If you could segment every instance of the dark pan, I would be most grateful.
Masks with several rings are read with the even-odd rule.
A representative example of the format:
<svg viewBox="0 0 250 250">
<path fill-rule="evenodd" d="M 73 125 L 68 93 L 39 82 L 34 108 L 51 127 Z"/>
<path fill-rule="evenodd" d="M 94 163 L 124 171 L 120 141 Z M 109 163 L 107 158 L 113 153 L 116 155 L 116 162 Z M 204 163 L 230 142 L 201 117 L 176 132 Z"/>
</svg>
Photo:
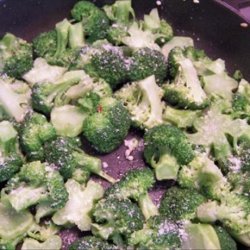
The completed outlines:
<svg viewBox="0 0 250 250">
<path fill-rule="evenodd" d="M 250 27 L 244 27 L 246 22 L 250 20 L 249 1 L 230 0 L 224 1 L 200 0 L 200 4 L 196 4 L 191 0 L 163 0 L 159 1 L 141 0 L 135 0 L 133 3 L 138 17 L 142 17 L 144 13 L 148 13 L 153 7 L 158 7 L 162 16 L 168 20 L 174 28 L 176 35 L 187 35 L 193 37 L 197 46 L 205 50 L 211 58 L 215 58 L 219 57 L 225 59 L 228 71 L 232 74 L 236 69 L 240 69 L 246 79 L 250 80 Z M 69 11 L 76 1 L 72 0 L 0 0 L 0 37 L 6 32 L 11 32 L 25 39 L 31 40 L 34 36 L 43 31 L 46 31 L 53 27 L 56 22 L 69 15 Z M 125 159 L 125 147 L 123 144 L 119 149 L 108 155 L 100 156 L 103 161 L 107 162 L 108 167 L 104 170 L 116 178 L 119 178 L 130 169 L 143 167 L 144 165 L 142 154 L 143 148 L 142 144 L 133 154 L 135 160 L 129 161 Z M 64 249 L 67 249 L 67 245 L 73 240 L 82 235 L 77 229 L 64 229 L 61 234 L 64 241 Z M 156 186 L 151 192 L 154 199 L 158 204 L 164 190 L 173 183 L 165 182 L 158 182 Z M 142 133 L 135 131 L 130 131 L 129 138 L 135 137 L 142 138 Z M 111 3 L 114 1 L 107 1 L 97 0 L 96 3 L 100 6 L 106 3 Z M 87 145 L 85 145 L 86 151 L 91 151 Z M 105 187 L 109 184 L 102 182 Z M 228 2 L 232 3 L 229 7 Z M 225 8 L 225 6 L 231 9 Z"/>
</svg>

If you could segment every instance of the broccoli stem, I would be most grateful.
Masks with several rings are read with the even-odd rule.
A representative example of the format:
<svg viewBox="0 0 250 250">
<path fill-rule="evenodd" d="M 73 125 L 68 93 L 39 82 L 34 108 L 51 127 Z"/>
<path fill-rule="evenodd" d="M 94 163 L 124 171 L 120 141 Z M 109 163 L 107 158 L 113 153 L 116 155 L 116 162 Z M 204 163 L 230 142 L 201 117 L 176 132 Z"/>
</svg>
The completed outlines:
<svg viewBox="0 0 250 250">
<path fill-rule="evenodd" d="M 155 216 L 159 214 L 157 206 L 154 204 L 148 193 L 144 194 L 139 197 L 139 207 L 140 207 L 145 218 L 147 220 L 151 217 Z"/>
<path fill-rule="evenodd" d="M 94 223 L 92 223 L 91 228 L 92 233 L 97 236 L 98 236 L 106 240 L 108 239 L 113 232 L 113 227 L 108 225 L 105 225 L 105 226 Z"/>
<path fill-rule="evenodd" d="M 57 38 L 57 51 L 56 49 L 55 57 L 59 57 L 65 50 L 67 46 L 68 42 L 69 29 L 71 24 L 70 23 L 67 19 L 64 19 L 64 20 L 56 24 Z"/>
<path fill-rule="evenodd" d="M 26 108 L 25 107 L 21 105 L 19 95 L 12 90 L 9 85 L 3 81 L 0 80 L 0 102 L 3 107 L 4 110 L 9 116 L 14 117 L 17 122 L 21 122 L 22 121 L 24 117 L 26 112 Z"/>
<path fill-rule="evenodd" d="M 90 172 L 100 176 L 101 177 L 111 183 L 115 183 L 116 181 L 114 178 L 105 173 L 102 169 L 102 165 L 101 160 L 95 157 L 87 155 L 87 154 L 82 151 L 78 152 L 74 152 L 74 156 L 76 160 L 76 161 L 79 165 L 81 167 L 85 168 Z"/>
<path fill-rule="evenodd" d="M 79 48 L 83 46 L 84 44 L 84 32 L 83 28 L 82 23 L 77 23 L 72 25 L 71 25 L 69 29 L 69 44 L 72 49 Z"/>
<path fill-rule="evenodd" d="M 73 78 L 57 84 L 54 84 L 52 88 L 51 93 L 48 97 L 48 102 L 51 103 L 55 98 L 55 105 L 60 104 L 61 99 L 61 95 L 64 94 L 67 89 L 76 84 L 80 81 L 80 78 L 78 77 L 74 77 L 76 78 Z"/>
<path fill-rule="evenodd" d="M 175 158 L 176 157 L 166 154 L 162 156 L 161 156 L 158 162 L 152 162 L 151 164 L 155 170 L 157 180 L 176 180 L 177 178 L 178 172 L 180 167 Z"/>
<path fill-rule="evenodd" d="M 131 16 L 134 20 L 135 14 L 133 8 L 131 6 L 131 0 L 119 0 L 121 1 L 117 1 L 114 6 L 115 6 L 115 14 L 118 22 L 124 23 L 125 24 L 129 24 L 130 20 L 130 18 Z"/>
</svg>

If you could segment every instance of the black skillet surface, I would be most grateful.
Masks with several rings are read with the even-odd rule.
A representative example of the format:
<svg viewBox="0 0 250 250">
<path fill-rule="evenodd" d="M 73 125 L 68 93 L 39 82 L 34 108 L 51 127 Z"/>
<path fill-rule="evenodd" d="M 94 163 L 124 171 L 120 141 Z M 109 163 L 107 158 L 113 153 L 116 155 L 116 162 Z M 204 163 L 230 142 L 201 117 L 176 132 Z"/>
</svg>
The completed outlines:
<svg viewBox="0 0 250 250">
<path fill-rule="evenodd" d="M 144 13 L 148 13 L 153 8 L 157 7 L 160 11 L 161 16 L 167 19 L 173 27 L 176 35 L 185 35 L 190 36 L 194 39 L 196 46 L 205 50 L 210 57 L 215 58 L 219 57 L 225 59 L 228 71 L 231 73 L 237 69 L 241 70 L 246 79 L 250 80 L 250 27 L 241 27 L 249 20 L 250 14 L 247 10 L 249 5 L 249 1 L 229 0 L 200 0 L 200 4 L 196 4 L 191 0 L 152 0 L 134 0 L 133 4 L 138 17 L 142 17 Z M 25 39 L 30 40 L 39 33 L 48 30 L 53 27 L 56 22 L 69 15 L 69 12 L 76 0 L 0 0 L 0 37 L 6 32 L 11 32 Z M 144 166 L 142 155 L 143 150 L 142 133 L 135 131 L 131 131 L 128 138 L 139 138 L 140 144 L 137 150 L 133 152 L 134 160 L 130 161 L 126 160 L 125 153 L 126 147 L 123 145 L 111 154 L 100 156 L 103 161 L 107 163 L 105 171 L 114 177 L 119 178 L 130 169 L 142 167 Z M 64 241 L 64 245 L 63 249 L 67 249 L 68 244 L 81 235 L 79 231 L 75 229 L 65 229 L 61 234 Z M 173 183 L 159 182 L 151 193 L 155 202 L 158 203 L 165 189 Z M 112 0 L 96 0 L 95 3 L 101 6 L 105 3 L 112 3 Z M 106 187 L 108 184 L 100 179 L 96 179 Z M 224 6 L 230 7 L 230 10 L 221 6 L 218 2 L 223 3 Z M 89 146 L 85 144 L 85 150 L 91 152 Z M 238 11 L 241 11 L 240 16 Z"/>
</svg>

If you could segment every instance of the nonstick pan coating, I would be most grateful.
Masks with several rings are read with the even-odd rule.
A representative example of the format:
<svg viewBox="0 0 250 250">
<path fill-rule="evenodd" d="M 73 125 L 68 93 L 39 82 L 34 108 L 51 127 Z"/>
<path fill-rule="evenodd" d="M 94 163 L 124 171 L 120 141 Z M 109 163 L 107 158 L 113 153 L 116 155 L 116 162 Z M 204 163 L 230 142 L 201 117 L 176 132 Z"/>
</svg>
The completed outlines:
<svg viewBox="0 0 250 250">
<path fill-rule="evenodd" d="M 228 71 L 232 74 L 236 69 L 240 69 L 246 79 L 250 80 L 250 27 L 244 28 L 239 25 L 246 21 L 214 1 L 208 0 L 200 0 L 200 4 L 196 4 L 191 0 L 163 0 L 159 1 L 141 0 L 134 0 L 133 3 L 137 16 L 142 17 L 144 13 L 148 13 L 152 8 L 157 7 L 160 11 L 161 16 L 167 19 L 173 27 L 176 35 L 185 35 L 190 36 L 194 39 L 196 46 L 205 50 L 210 57 L 215 58 L 219 57 L 225 59 Z M 30 40 L 39 33 L 48 30 L 54 26 L 56 22 L 69 15 L 70 10 L 76 1 L 72 0 L 0 0 L 0 37 L 6 32 L 11 32 L 25 39 Z M 106 171 L 115 178 L 119 178 L 130 169 L 142 167 L 145 165 L 142 158 L 143 144 L 141 141 L 142 133 L 138 131 L 131 131 L 128 138 L 137 137 L 141 142 L 137 150 L 133 153 L 134 159 L 132 162 L 125 159 L 125 146 L 123 145 L 111 154 L 100 156 L 102 160 L 108 164 Z M 73 240 L 82 235 L 76 228 L 71 229 L 65 229 L 61 234 L 64 241 L 64 249 L 67 249 L 67 245 Z M 151 194 L 157 204 L 160 199 L 163 192 L 167 187 L 173 184 L 168 182 L 158 182 Z M 111 3 L 114 1 L 107 1 L 97 0 L 96 3 L 100 6 L 106 3 Z M 85 143 L 85 150 L 91 152 L 89 146 Z M 106 187 L 107 183 L 97 179 Z"/>
</svg>

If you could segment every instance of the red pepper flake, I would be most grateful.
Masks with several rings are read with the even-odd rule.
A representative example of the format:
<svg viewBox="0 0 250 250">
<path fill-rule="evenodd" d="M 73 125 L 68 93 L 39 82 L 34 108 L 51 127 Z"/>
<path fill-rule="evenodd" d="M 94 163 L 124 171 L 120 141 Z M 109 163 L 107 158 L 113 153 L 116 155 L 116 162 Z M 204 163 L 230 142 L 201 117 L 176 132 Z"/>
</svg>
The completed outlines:
<svg viewBox="0 0 250 250">
<path fill-rule="evenodd" d="M 100 105 L 98 105 L 97 110 L 98 113 L 101 113 L 103 110 L 102 106 Z"/>
</svg>

